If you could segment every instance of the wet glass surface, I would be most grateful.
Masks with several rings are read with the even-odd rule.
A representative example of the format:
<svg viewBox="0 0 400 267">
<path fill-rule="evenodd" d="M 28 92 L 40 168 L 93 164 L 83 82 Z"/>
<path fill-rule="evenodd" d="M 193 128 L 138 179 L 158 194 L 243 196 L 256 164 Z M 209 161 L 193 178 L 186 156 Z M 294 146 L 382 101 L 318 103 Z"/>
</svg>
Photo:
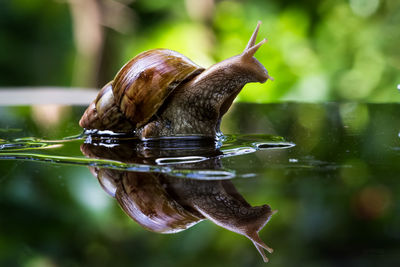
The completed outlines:
<svg viewBox="0 0 400 267">
<path fill-rule="evenodd" d="M 218 142 L 203 140 L 161 140 L 154 142 L 142 142 L 104 138 L 96 139 L 83 136 L 77 122 L 86 107 L 74 106 L 54 106 L 0 107 L 0 265 L 57 266 L 95 265 L 100 266 L 119 265 L 162 266 L 222 266 L 261 266 L 265 264 L 256 249 L 262 253 L 264 242 L 275 250 L 271 255 L 266 251 L 270 266 L 314 265 L 319 266 L 393 266 L 400 263 L 400 205 L 399 201 L 400 145 L 400 104 L 367 104 L 345 103 L 307 104 L 285 103 L 281 104 L 236 104 L 223 120 L 222 130 L 227 136 Z M 260 240 L 254 234 L 259 231 Z"/>
</svg>

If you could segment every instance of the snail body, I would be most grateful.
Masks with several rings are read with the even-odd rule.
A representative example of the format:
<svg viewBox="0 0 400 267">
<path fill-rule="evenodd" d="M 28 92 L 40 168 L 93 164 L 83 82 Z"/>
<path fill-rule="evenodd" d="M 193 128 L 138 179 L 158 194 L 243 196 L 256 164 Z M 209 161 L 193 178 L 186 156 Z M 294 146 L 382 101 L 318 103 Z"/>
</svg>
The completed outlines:
<svg viewBox="0 0 400 267">
<path fill-rule="evenodd" d="M 255 42 L 260 24 L 259 22 L 245 50 L 240 54 L 213 65 L 207 69 L 200 67 L 184 56 L 175 51 L 164 49 L 156 49 L 143 52 L 128 62 L 117 74 L 114 80 L 104 86 L 97 97 L 85 112 L 80 121 L 80 126 L 88 130 L 109 130 L 119 133 L 133 133 L 142 139 L 165 136 L 193 135 L 214 137 L 220 133 L 219 127 L 222 116 L 226 113 L 237 95 L 246 83 L 253 82 L 264 82 L 270 77 L 265 67 L 253 56 L 259 47 L 267 41 L 265 39 L 256 45 Z"/>
</svg>

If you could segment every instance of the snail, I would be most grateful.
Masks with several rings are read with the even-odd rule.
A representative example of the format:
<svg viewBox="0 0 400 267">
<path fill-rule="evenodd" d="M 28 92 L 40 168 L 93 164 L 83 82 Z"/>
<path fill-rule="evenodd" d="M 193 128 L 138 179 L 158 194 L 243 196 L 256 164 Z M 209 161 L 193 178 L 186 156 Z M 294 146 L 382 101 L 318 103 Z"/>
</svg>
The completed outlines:
<svg viewBox="0 0 400 267">
<path fill-rule="evenodd" d="M 258 233 L 266 224 L 276 211 L 272 210 L 269 205 L 251 206 L 237 190 L 231 180 L 200 180 L 174 177 L 167 173 L 153 172 L 137 172 L 103 168 L 94 166 L 88 168 L 98 180 L 103 190 L 116 199 L 118 203 L 125 213 L 145 229 L 159 233 L 177 233 L 185 230 L 204 220 L 209 220 L 219 226 L 242 235 L 251 240 L 261 255 L 264 261 L 268 261 L 264 249 L 272 254 L 272 250 L 262 241 Z M 209 160 L 179 164 L 179 166 L 190 170 L 203 169 L 220 169 L 222 165 L 219 159 L 221 151 L 213 146 L 206 146 L 202 143 L 196 144 L 191 140 L 186 144 L 179 147 L 172 143 L 169 149 L 165 151 L 162 147 L 156 148 L 134 140 L 119 142 L 111 146 L 107 143 L 98 142 L 91 139 L 80 146 L 82 153 L 88 158 L 110 159 L 129 163 L 154 164 L 157 158 L 168 158 L 187 157 L 195 151 Z M 201 146 L 196 149 L 197 144 Z"/>
<path fill-rule="evenodd" d="M 117 133 L 133 134 L 142 139 L 146 139 L 167 136 L 189 136 L 194 135 L 214 138 L 220 134 L 220 124 L 222 116 L 227 112 L 233 101 L 246 83 L 257 82 L 263 83 L 269 79 L 273 80 L 266 69 L 254 56 L 255 52 L 266 42 L 265 38 L 260 43 L 255 43 L 261 22 L 259 22 L 246 47 L 242 53 L 215 64 L 206 69 L 202 68 L 180 53 L 166 49 L 155 49 L 140 53 L 123 66 L 114 79 L 103 87 L 96 98 L 85 111 L 79 123 L 88 133 L 98 133 L 103 130 L 107 130 Z"/>
</svg>

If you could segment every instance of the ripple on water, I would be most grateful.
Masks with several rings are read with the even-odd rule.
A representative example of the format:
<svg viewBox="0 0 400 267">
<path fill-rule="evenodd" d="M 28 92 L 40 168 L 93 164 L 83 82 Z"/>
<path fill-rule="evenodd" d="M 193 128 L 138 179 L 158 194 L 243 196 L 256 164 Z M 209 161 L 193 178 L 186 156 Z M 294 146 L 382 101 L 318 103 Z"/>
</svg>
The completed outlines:
<svg viewBox="0 0 400 267">
<path fill-rule="evenodd" d="M 15 160 L 36 161 L 54 164 L 68 164 L 92 167 L 139 172 L 155 172 L 167 174 L 172 176 L 199 179 L 230 179 L 236 177 L 236 171 L 222 167 L 221 159 L 229 157 L 236 157 L 257 152 L 259 150 L 282 149 L 289 149 L 295 145 L 286 141 L 281 137 L 269 135 L 225 135 L 217 140 L 195 136 L 157 138 L 143 141 L 127 136 L 104 135 L 95 137 L 90 135 L 77 135 L 58 140 L 44 140 L 36 138 L 22 138 L 10 140 L 0 140 L 0 159 L 7 160 Z"/>
</svg>

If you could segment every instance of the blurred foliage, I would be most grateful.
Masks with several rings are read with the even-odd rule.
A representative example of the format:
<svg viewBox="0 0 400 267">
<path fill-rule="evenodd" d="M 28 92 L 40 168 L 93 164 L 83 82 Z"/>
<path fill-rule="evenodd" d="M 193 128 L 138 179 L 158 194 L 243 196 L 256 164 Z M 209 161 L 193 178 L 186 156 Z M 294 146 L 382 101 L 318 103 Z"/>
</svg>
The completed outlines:
<svg viewBox="0 0 400 267">
<path fill-rule="evenodd" d="M 237 99 L 241 101 L 266 102 L 288 100 L 315 101 L 330 101 L 353 100 L 383 102 L 400 101 L 396 88 L 400 81 L 400 2 L 396 0 L 316 0 L 288 1 L 238 0 L 234 1 L 158 0 L 87 0 L 83 1 L 69 0 L 64 1 L 48 0 L 15 0 L 2 2 L 0 13 L 0 86 L 41 86 L 46 85 L 69 86 L 101 86 L 113 77 L 120 67 L 129 59 L 144 50 L 161 47 L 177 50 L 200 65 L 207 66 L 241 52 L 258 20 L 263 21 L 259 38 L 266 37 L 270 40 L 256 55 L 276 80 L 263 85 L 249 84 Z"/>
</svg>

